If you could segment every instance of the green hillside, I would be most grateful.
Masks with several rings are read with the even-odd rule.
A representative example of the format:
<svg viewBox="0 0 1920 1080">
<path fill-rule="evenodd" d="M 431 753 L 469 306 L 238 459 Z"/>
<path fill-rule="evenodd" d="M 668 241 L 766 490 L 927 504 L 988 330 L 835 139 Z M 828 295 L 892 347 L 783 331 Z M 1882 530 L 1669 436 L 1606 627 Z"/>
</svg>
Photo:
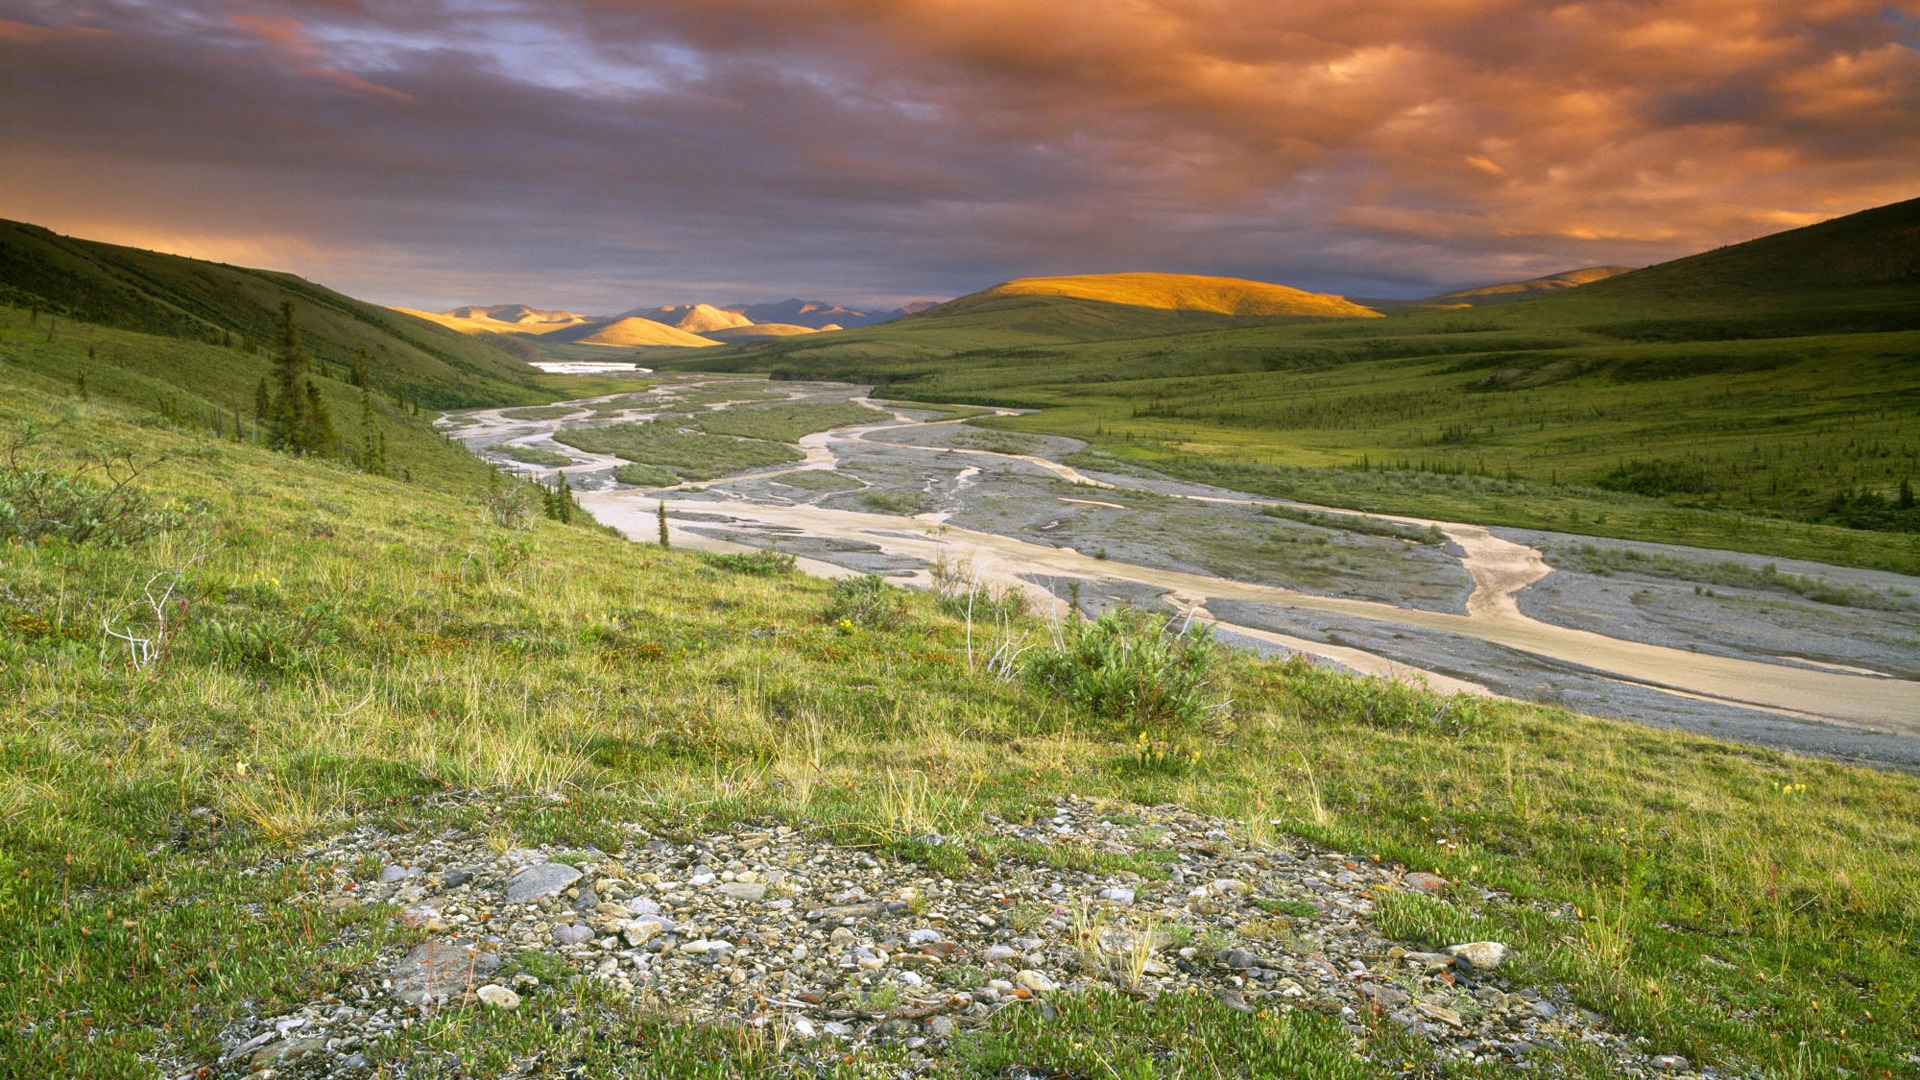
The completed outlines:
<svg viewBox="0 0 1920 1080">
<path fill-rule="evenodd" d="M 1300 323 L 1331 319 L 1378 318 L 1377 313 L 1334 297 L 1259 282 L 1179 274 L 1114 274 L 1022 279 L 998 285 L 883 324 L 752 344 L 696 358 L 663 357 L 663 366 L 712 371 L 836 370 L 846 377 L 868 361 L 949 357 L 991 357 L 1011 351 L 1076 343 L 1147 338 L 1226 328 Z M 884 377 L 885 367 L 876 367 L 875 378 Z"/>
<path fill-rule="evenodd" d="M 1655 1051 L 1740 1074 L 1899 1076 L 1920 1036 L 1914 942 L 1920 783 L 1884 774 L 1504 701 L 1450 700 L 1407 686 L 1182 647 L 1177 695 L 1149 662 L 1167 649 L 1153 626 L 1108 619 L 1072 649 L 1047 644 L 1081 626 L 968 618 L 1008 604 L 796 577 L 771 558 L 709 559 L 626 541 L 589 526 L 504 514 L 486 472 L 405 410 L 376 402 L 399 468 L 385 476 L 266 450 L 216 421 L 265 360 L 201 341 L 71 323 L 0 306 L 0 696 L 0 1013 L 8 1019 L 0 1075 L 105 1077 L 289 1075 L 879 1076 L 917 1070 L 907 1051 L 730 1024 L 699 1025 L 598 975 L 599 946 L 573 957 L 533 931 L 572 913 L 483 911 L 452 932 L 394 892 L 412 881 L 431 891 L 453 865 L 397 852 L 546 850 L 604 880 L 706 830 L 784 829 L 905 879 L 993 924 L 1081 941 L 1088 987 L 1043 991 L 1046 1009 L 1018 998 L 935 1039 L 927 1076 L 1126 1075 L 1357 1077 L 1495 1075 L 1378 1014 L 1347 1023 L 1315 977 L 1321 925 L 1353 926 L 1416 951 L 1487 938 L 1512 947 L 1499 985 L 1559 1001 L 1578 1031 L 1586 1008 Z M 1260 897 L 1232 909 L 1182 898 L 1150 807 L 1175 801 L 1222 822 L 1181 853 L 1263 867 L 1343 864 L 1394 882 L 1415 869 L 1445 877 L 1434 895 L 1404 887 Z M 1295 1008 L 1247 995 L 1125 993 L 1127 974 L 1100 975 L 1096 938 L 1109 925 L 1167 939 L 1162 957 L 1224 987 L 1238 949 L 1287 958 L 1313 990 Z M 501 936 L 502 982 L 519 973 L 517 1008 L 396 1006 L 380 981 L 412 945 Z M 1095 879 L 1216 914 L 1202 926 L 984 896 L 973 882 L 988 871 L 1083 892 Z M 698 915 L 776 961 L 803 929 L 808 893 L 793 913 Z M 1484 1002 L 1391 956 L 1367 956 L 1382 982 L 1436 996 L 1425 1007 L 1479 1023 Z M 828 962 L 832 982 L 797 989 L 858 1020 L 903 999 Z M 1051 817 L 1065 799 L 1150 852 L 1123 855 L 1053 837 Z M 1527 1050 L 1540 1075 L 1606 1075 L 1614 1062 L 1574 1036 Z M 920 969 L 931 993 L 980 992 L 1013 969 L 964 956 Z M 313 1035 L 347 1014 L 381 1032 L 339 1047 Z M 341 427 L 351 432 L 358 396 L 322 380 Z M 988 661 L 1002 636 L 1034 665 L 1022 676 Z M 857 932 L 901 935 L 918 923 L 907 900 L 899 918 Z M 1152 689 L 1155 709 L 1111 704 L 1127 685 Z M 306 1007 L 282 1035 L 268 1021 Z M 1295 836 L 1349 855 L 1312 855 Z"/>
<path fill-rule="evenodd" d="M 1920 514 L 1901 491 L 1920 482 L 1920 280 L 1913 275 L 1918 200 L 1497 307 L 1267 326 L 1243 326 L 1157 336 L 940 352 L 939 322 L 891 324 L 897 349 L 840 350 L 825 334 L 812 350 L 735 354 L 730 369 L 874 381 L 899 398 L 1037 408 L 1038 415 L 978 423 L 1079 436 L 1095 444 L 1084 465 L 1139 466 L 1335 505 L 1708 546 L 1920 571 Z"/>
<path fill-rule="evenodd" d="M 271 340 L 274 317 L 285 300 L 295 303 L 306 343 L 315 358 L 343 372 L 360 349 L 370 355 L 377 385 L 433 408 L 543 400 L 535 374 L 521 359 L 483 341 L 387 308 L 353 299 L 290 274 L 244 268 L 61 236 L 36 226 L 0 220 L 0 302 L 76 320 L 192 340 L 225 344 L 244 351 Z"/>
</svg>

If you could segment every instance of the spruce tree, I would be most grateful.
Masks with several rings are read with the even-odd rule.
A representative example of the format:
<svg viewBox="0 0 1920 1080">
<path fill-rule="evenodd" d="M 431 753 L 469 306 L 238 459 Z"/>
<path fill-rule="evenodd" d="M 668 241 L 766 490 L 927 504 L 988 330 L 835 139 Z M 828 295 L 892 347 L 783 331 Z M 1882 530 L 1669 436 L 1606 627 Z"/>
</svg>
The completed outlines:
<svg viewBox="0 0 1920 1080">
<path fill-rule="evenodd" d="M 349 380 L 352 385 L 359 388 L 366 389 L 370 386 L 370 358 L 364 349 L 357 349 L 355 353 L 349 374 Z"/>
<path fill-rule="evenodd" d="M 363 471 L 376 475 L 386 475 L 386 470 L 384 434 L 379 429 L 374 411 L 370 389 L 362 382 L 362 440 L 360 464 Z"/>
<path fill-rule="evenodd" d="M 294 316 L 294 305 L 288 300 L 282 304 L 276 324 L 276 334 L 273 346 L 273 370 L 275 386 L 268 411 L 269 445 L 277 449 L 310 452 L 315 431 L 311 410 L 318 393 L 309 394 L 308 359 L 300 343 Z"/>
<path fill-rule="evenodd" d="M 301 443 L 297 448 L 300 452 L 318 455 L 334 455 L 340 452 L 339 439 L 319 389 L 315 382 L 310 379 L 305 384 L 306 408 Z"/>
<path fill-rule="evenodd" d="M 1910 510 L 1914 508 L 1916 503 L 1914 490 L 1909 479 L 1903 479 L 1898 489 L 1897 507 L 1902 510 Z"/>
<path fill-rule="evenodd" d="M 254 417 L 256 425 L 267 421 L 270 415 L 272 398 L 268 380 L 262 376 L 256 387 L 254 406 Z"/>
<path fill-rule="evenodd" d="M 572 519 L 572 512 L 574 505 L 572 492 L 567 474 L 562 471 L 559 475 L 559 482 L 556 501 L 557 507 L 557 518 L 562 524 L 570 523 Z"/>
<path fill-rule="evenodd" d="M 669 532 L 667 515 L 663 500 L 657 502 L 658 532 L 659 545 L 664 549 L 670 548 Z"/>
</svg>

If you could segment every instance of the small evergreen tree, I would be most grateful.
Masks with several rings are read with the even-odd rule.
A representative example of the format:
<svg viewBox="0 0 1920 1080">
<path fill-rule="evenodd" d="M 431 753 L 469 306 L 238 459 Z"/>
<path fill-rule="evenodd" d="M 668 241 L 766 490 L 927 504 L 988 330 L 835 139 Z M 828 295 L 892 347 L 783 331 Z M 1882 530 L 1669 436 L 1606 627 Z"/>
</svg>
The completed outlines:
<svg viewBox="0 0 1920 1080">
<path fill-rule="evenodd" d="M 1910 480 L 1903 478 L 1899 488 L 1897 502 L 1898 508 L 1902 510 L 1913 510 L 1916 504 L 1914 491 Z"/>
<path fill-rule="evenodd" d="M 364 349 L 357 349 L 353 359 L 349 374 L 349 380 L 352 385 L 359 388 L 366 389 L 370 386 L 370 358 Z"/>
<path fill-rule="evenodd" d="M 657 504 L 658 532 L 659 546 L 666 550 L 670 548 L 669 532 L 667 516 L 663 500 L 659 500 Z"/>
<path fill-rule="evenodd" d="M 267 421 L 271 410 L 271 390 L 267 379 L 262 377 L 256 387 L 254 406 L 254 417 L 256 425 Z"/>
<path fill-rule="evenodd" d="M 340 452 L 340 441 L 317 385 L 310 378 L 305 385 L 305 395 L 307 404 L 303 437 L 298 448 L 301 452 L 319 455 L 334 455 Z"/>
<path fill-rule="evenodd" d="M 273 376 L 275 385 L 267 413 L 269 445 L 277 449 L 304 452 L 311 451 L 315 427 L 311 411 L 318 392 L 310 394 L 309 361 L 300 342 L 294 316 L 294 305 L 289 301 L 282 304 L 276 323 L 276 334 L 273 345 Z"/>
<path fill-rule="evenodd" d="M 558 520 L 564 524 L 570 523 L 572 519 L 572 512 L 575 506 L 574 499 L 567 473 L 561 472 L 559 476 L 558 499 Z"/>
<path fill-rule="evenodd" d="M 362 470 L 373 475 L 386 475 L 388 470 L 386 459 L 384 432 L 380 430 L 372 402 L 371 390 L 362 382 L 362 440 L 360 463 Z"/>
</svg>

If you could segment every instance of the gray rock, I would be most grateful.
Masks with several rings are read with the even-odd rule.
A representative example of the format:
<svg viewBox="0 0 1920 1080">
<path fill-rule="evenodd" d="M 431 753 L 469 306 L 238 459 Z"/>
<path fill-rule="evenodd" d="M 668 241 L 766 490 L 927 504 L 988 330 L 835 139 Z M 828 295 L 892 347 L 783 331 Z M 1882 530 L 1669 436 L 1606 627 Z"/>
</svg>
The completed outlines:
<svg viewBox="0 0 1920 1080">
<path fill-rule="evenodd" d="M 1392 1008 L 1405 1004 L 1411 1000 L 1409 995 L 1395 988 L 1372 983 L 1363 983 L 1358 988 L 1360 993 L 1370 998 L 1385 1008 Z"/>
<path fill-rule="evenodd" d="M 929 944 L 943 940 L 943 934 L 938 930 L 925 928 L 911 931 L 908 935 L 907 941 L 910 946 L 919 946 Z"/>
<path fill-rule="evenodd" d="M 1688 1071 L 1690 1063 L 1687 1058 L 1677 1055 L 1661 1055 L 1654 1058 L 1653 1063 L 1664 1071 Z"/>
<path fill-rule="evenodd" d="M 955 1022 L 948 1016 L 936 1016 L 928 1021 L 926 1029 L 929 1035 L 939 1038 L 950 1038 L 955 1031 Z"/>
<path fill-rule="evenodd" d="M 1497 969 L 1504 961 L 1508 953 L 1508 947 L 1503 943 L 1488 941 L 1481 941 L 1450 946 L 1445 950 L 1470 970 L 1489 971 Z"/>
<path fill-rule="evenodd" d="M 444 872 L 442 879 L 442 887 L 448 889 L 456 888 L 473 880 L 474 876 L 472 871 L 462 868 L 451 868 Z"/>
<path fill-rule="evenodd" d="M 585 942 L 594 936 L 593 929 L 583 924 L 574 924 L 555 927 L 551 932 L 553 940 L 558 944 L 564 946 L 569 946 Z"/>
<path fill-rule="evenodd" d="M 1551 1019 L 1558 1015 L 1558 1009 L 1549 1002 L 1544 1000 L 1530 1002 L 1528 1008 L 1537 1016 L 1544 1019 Z"/>
<path fill-rule="evenodd" d="M 325 1051 L 327 1040 L 325 1036 L 306 1036 L 295 1038 L 288 1038 L 269 1044 L 254 1054 L 252 1062 L 256 1070 L 264 1070 L 298 1061 L 311 1055 Z"/>
<path fill-rule="evenodd" d="M 1226 966 L 1233 969 L 1249 969 L 1259 966 L 1259 958 L 1249 950 L 1235 948 L 1225 950 L 1218 955 L 1217 959 Z"/>
<path fill-rule="evenodd" d="M 508 881 L 506 891 L 506 904 L 523 904 L 554 895 L 582 877 L 581 871 L 563 863 L 544 862 L 529 866 Z"/>
<path fill-rule="evenodd" d="M 383 868 L 378 879 L 381 883 L 390 883 L 402 880 L 410 876 L 416 872 L 415 868 L 401 865 L 393 864 Z"/>
<path fill-rule="evenodd" d="M 764 899 L 768 887 L 764 883 L 731 882 L 718 885 L 713 891 L 733 902 L 756 903 Z"/>
<path fill-rule="evenodd" d="M 602 901 L 592 886 L 585 886 L 580 889 L 577 897 L 571 906 L 574 911 L 585 914 L 595 911 Z"/>
<path fill-rule="evenodd" d="M 1018 951 L 1010 947 L 1002 945 L 994 945 L 986 949 L 982 956 L 983 961 L 990 964 L 995 963 L 1010 962 L 1020 959 L 1021 955 Z"/>
<path fill-rule="evenodd" d="M 1136 893 L 1132 887 L 1119 886 L 1101 890 L 1098 895 L 1099 899 L 1125 905 L 1135 903 Z"/>
<path fill-rule="evenodd" d="M 1221 987 L 1214 990 L 1215 998 L 1229 1008 L 1242 1013 L 1251 1013 L 1255 1010 L 1246 1002 L 1243 995 L 1238 991 L 1229 987 Z"/>
<path fill-rule="evenodd" d="M 416 1005 L 426 1002 L 439 1002 L 458 997 L 498 969 L 500 962 L 498 955 L 464 944 L 435 938 L 415 947 L 396 965 L 391 974 L 391 993 L 404 1004 Z"/>
</svg>

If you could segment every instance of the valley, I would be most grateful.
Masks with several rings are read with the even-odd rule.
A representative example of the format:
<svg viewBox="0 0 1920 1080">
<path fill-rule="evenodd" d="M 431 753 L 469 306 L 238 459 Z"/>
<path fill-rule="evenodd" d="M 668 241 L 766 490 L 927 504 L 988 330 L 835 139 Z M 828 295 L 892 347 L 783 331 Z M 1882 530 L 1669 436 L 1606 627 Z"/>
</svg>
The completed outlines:
<svg viewBox="0 0 1920 1080">
<path fill-rule="evenodd" d="M 877 573 L 922 586 L 1020 590 L 1047 611 L 1075 598 L 1088 613 L 1119 603 L 1213 626 L 1222 641 L 1270 653 L 1303 653 L 1356 672 L 1423 681 L 1437 691 L 1487 693 L 1881 766 L 1920 769 L 1920 580 L 1908 575 L 1634 541 L 1347 511 L 1264 498 L 1149 472 L 1090 469 L 1078 439 L 980 427 L 971 419 L 1012 416 L 1015 410 L 875 403 L 864 386 L 691 376 L 649 376 L 647 390 L 527 410 L 465 410 L 442 420 L 448 433 L 496 464 L 542 478 L 564 471 L 586 509 L 639 542 L 656 538 L 656 509 L 664 502 L 676 545 L 709 550 L 778 549 L 825 576 Z M 798 435 L 794 460 L 646 487 L 616 481 L 623 457 L 585 452 L 553 438 L 570 428 L 641 423 L 705 423 L 730 411 L 737 435 L 769 421 L 770 398 L 835 419 L 849 406 L 877 408 L 871 420 Z"/>
</svg>

